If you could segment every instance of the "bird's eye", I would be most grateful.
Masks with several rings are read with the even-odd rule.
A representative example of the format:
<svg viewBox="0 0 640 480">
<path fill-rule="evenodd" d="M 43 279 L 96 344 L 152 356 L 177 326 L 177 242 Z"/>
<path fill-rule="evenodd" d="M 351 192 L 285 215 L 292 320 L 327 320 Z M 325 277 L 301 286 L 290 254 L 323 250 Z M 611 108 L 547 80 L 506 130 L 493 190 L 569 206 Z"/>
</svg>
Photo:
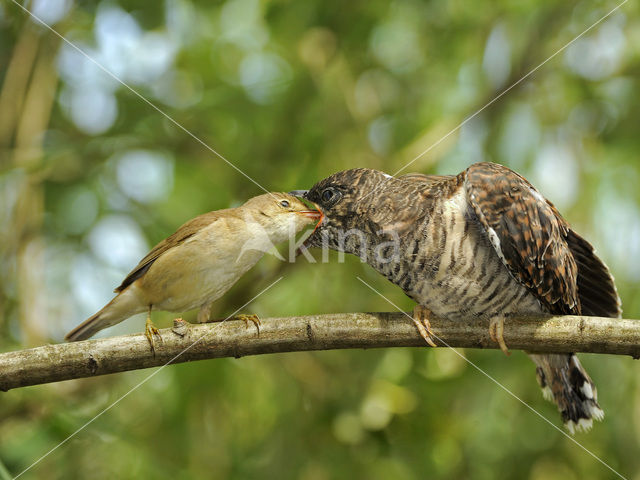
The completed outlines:
<svg viewBox="0 0 640 480">
<path fill-rule="evenodd" d="M 282 200 L 280 203 L 281 206 L 285 208 L 288 208 L 290 205 L 289 201 L 285 200 Z"/>
<path fill-rule="evenodd" d="M 331 201 L 334 198 L 335 192 L 333 189 L 329 188 L 323 191 L 321 195 L 321 198 L 323 202 L 327 203 Z"/>
<path fill-rule="evenodd" d="M 326 207 L 331 207 L 337 203 L 341 199 L 343 194 L 340 189 L 330 186 L 321 191 L 319 195 L 320 202 Z"/>
</svg>

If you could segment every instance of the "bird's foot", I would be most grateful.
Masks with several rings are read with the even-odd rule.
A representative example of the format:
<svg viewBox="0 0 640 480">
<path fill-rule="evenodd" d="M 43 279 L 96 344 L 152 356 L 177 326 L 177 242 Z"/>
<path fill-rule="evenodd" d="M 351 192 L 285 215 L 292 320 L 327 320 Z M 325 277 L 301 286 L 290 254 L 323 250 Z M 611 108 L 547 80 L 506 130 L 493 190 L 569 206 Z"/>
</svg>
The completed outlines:
<svg viewBox="0 0 640 480">
<path fill-rule="evenodd" d="M 501 316 L 491 318 L 489 329 L 490 338 L 499 345 L 501 350 L 508 356 L 511 354 L 508 349 L 504 339 L 504 322 L 505 318 Z"/>
<path fill-rule="evenodd" d="M 417 304 L 413 311 L 413 315 L 412 319 L 418 330 L 423 339 L 427 342 L 427 344 L 433 347 L 437 346 L 433 340 L 433 337 L 430 324 L 429 319 L 432 315 L 431 311 L 425 307 Z"/>
<path fill-rule="evenodd" d="M 148 316 L 146 321 L 145 330 L 145 335 L 149 342 L 151 350 L 155 356 L 155 343 L 154 336 L 158 336 L 161 342 L 162 338 L 160 334 L 158 329 L 154 326 L 151 320 L 150 316 Z"/>
<path fill-rule="evenodd" d="M 256 326 L 258 333 L 260 332 L 260 328 L 261 322 L 259 317 L 255 314 L 239 314 L 233 317 L 235 318 L 235 319 L 244 321 L 247 329 L 249 326 L 249 322 L 251 322 Z"/>
</svg>

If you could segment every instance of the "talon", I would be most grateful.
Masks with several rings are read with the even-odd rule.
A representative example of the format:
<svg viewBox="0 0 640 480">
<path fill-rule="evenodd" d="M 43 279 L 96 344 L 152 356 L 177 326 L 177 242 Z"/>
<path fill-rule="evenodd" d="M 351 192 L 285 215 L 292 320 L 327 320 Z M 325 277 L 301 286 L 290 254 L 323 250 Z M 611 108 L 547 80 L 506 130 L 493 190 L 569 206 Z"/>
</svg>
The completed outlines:
<svg viewBox="0 0 640 480">
<path fill-rule="evenodd" d="M 433 336 L 430 323 L 429 318 L 433 313 L 425 307 L 420 305 L 415 305 L 413 313 L 413 321 L 423 339 L 432 347 L 438 347 L 433 340 Z"/>
<path fill-rule="evenodd" d="M 150 311 L 146 319 L 145 330 L 145 335 L 150 345 L 151 351 L 155 354 L 155 343 L 154 336 L 158 336 L 158 337 L 162 343 L 162 338 L 160 334 L 158 329 L 154 326 L 151 320 Z"/>
<path fill-rule="evenodd" d="M 500 348 L 505 354 L 505 355 L 510 356 L 511 352 L 510 353 L 504 339 L 504 317 L 500 316 L 491 319 L 489 329 L 489 333 L 492 340 L 498 344 Z"/>
<path fill-rule="evenodd" d="M 260 332 L 260 328 L 261 322 L 259 317 L 255 314 L 239 314 L 234 317 L 235 319 L 242 320 L 245 322 L 246 328 L 250 327 L 249 326 L 249 322 L 251 322 L 255 325 L 258 332 L 259 333 Z"/>
</svg>

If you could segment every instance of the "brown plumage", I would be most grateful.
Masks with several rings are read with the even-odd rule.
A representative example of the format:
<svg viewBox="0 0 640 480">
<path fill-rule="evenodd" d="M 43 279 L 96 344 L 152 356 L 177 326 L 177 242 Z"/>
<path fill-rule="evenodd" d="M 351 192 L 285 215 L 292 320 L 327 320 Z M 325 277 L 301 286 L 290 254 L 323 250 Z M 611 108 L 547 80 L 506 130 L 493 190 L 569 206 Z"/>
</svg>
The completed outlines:
<svg viewBox="0 0 640 480">
<path fill-rule="evenodd" d="M 470 316 L 494 318 L 520 314 L 578 314 L 620 317 L 620 302 L 610 273 L 588 242 L 575 233 L 553 205 L 522 177 L 504 166 L 479 162 L 456 176 L 442 176 L 411 174 L 396 178 L 375 170 L 355 169 L 337 173 L 319 182 L 306 194 L 306 198 L 317 204 L 325 215 L 322 224 L 306 242 L 307 246 L 325 246 L 358 255 L 402 289 L 423 308 L 437 316 L 463 321 Z M 595 387 L 575 355 L 568 353 L 554 355 L 530 354 L 537 366 L 538 379 L 546 396 L 556 403 L 569 430 L 590 428 L 593 418 L 602 418 Z M 428 326 L 416 321 L 428 341 Z"/>
<path fill-rule="evenodd" d="M 198 321 L 203 322 L 208 319 L 212 303 L 221 296 L 275 244 L 282 242 L 320 218 L 320 212 L 310 209 L 296 197 L 282 193 L 269 193 L 251 199 L 240 207 L 210 212 L 199 216 L 185 223 L 173 234 L 154 247 L 127 276 L 115 290 L 118 295 L 102 309 L 66 335 L 66 340 L 71 341 L 86 339 L 103 329 L 116 324 L 137 313 L 154 310 L 178 312 L 199 308 Z M 146 333 L 153 349 L 153 334 L 157 332 L 148 315 Z"/>
</svg>

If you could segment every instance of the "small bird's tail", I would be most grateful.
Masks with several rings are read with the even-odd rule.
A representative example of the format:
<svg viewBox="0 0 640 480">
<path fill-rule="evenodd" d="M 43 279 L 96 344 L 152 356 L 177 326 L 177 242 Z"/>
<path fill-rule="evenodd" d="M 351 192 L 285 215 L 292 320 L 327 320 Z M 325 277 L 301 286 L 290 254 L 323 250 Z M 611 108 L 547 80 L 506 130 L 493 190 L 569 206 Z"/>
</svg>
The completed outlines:
<svg viewBox="0 0 640 480">
<path fill-rule="evenodd" d="M 125 289 L 98 312 L 86 320 L 71 331 L 65 336 L 65 341 L 78 341 L 87 339 L 91 337 L 101 330 L 116 324 L 137 313 L 145 311 L 145 308 L 140 303 L 134 292 L 130 289 Z"/>
<path fill-rule="evenodd" d="M 108 326 L 103 324 L 102 317 L 104 308 L 92 316 L 76 327 L 65 336 L 65 340 L 70 342 L 73 341 L 78 341 L 87 339 L 91 337 L 99 331 Z"/>
<path fill-rule="evenodd" d="M 565 425 L 572 434 L 576 431 L 587 431 L 592 427 L 593 419 L 602 420 L 605 414 L 597 403 L 597 392 L 595 386 L 575 354 L 529 354 L 537 366 L 536 372 L 538 381 L 542 389 L 545 399 L 552 401 L 557 405 Z"/>
</svg>

